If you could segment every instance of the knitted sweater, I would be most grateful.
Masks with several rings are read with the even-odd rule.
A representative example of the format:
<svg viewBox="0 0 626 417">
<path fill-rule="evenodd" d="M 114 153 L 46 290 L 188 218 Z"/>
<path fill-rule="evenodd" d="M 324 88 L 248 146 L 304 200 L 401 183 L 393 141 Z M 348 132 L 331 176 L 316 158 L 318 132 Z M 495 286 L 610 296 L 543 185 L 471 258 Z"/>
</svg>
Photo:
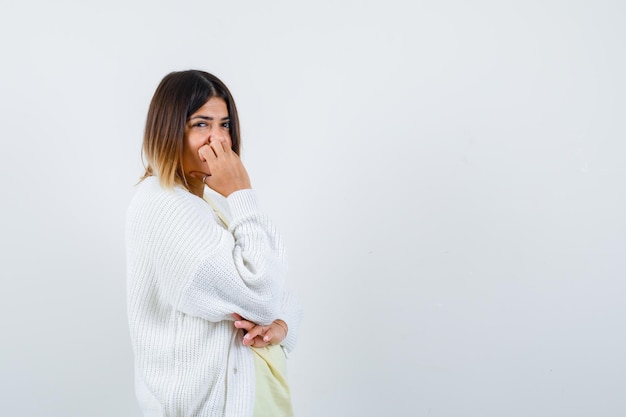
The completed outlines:
<svg viewBox="0 0 626 417">
<path fill-rule="evenodd" d="M 255 193 L 251 190 L 236 191 L 218 202 L 230 218 L 228 231 L 223 227 L 211 207 L 202 199 L 179 187 L 168 191 L 160 186 L 156 177 L 149 177 L 140 183 L 128 209 L 126 229 L 128 310 L 130 332 L 135 356 L 136 394 L 145 417 L 220 416 L 246 417 L 252 415 L 255 389 L 254 364 L 251 349 L 242 344 L 243 333 L 234 327 L 232 313 L 237 313 L 251 321 L 266 325 L 281 317 L 287 324 L 290 330 L 282 345 L 288 351 L 294 347 L 301 311 L 296 300 L 285 286 L 286 263 L 283 244 L 270 220 L 259 212 Z"/>
</svg>

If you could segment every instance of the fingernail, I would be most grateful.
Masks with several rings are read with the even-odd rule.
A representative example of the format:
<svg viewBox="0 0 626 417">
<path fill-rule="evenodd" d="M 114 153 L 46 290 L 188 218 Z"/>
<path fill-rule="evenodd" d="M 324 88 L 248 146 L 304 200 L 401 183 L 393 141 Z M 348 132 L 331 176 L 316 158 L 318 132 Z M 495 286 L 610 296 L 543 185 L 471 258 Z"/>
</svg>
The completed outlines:
<svg viewBox="0 0 626 417">
<path fill-rule="evenodd" d="M 270 336 L 265 336 L 263 340 L 266 342 L 268 342 L 270 338 L 268 337 Z"/>
</svg>

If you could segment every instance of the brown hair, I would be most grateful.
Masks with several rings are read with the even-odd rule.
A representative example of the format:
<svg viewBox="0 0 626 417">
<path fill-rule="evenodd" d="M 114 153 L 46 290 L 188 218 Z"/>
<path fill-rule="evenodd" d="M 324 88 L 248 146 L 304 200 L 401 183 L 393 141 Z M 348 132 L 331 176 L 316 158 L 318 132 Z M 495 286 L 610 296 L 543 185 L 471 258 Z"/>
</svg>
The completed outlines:
<svg viewBox="0 0 626 417">
<path fill-rule="evenodd" d="M 173 72 L 165 76 L 158 86 L 151 101 L 147 117 L 143 143 L 143 154 L 147 162 L 146 169 L 142 180 L 150 176 L 156 175 L 163 187 L 170 188 L 176 185 L 181 185 L 187 188 L 187 184 L 182 167 L 182 157 L 185 138 L 185 126 L 189 117 L 207 102 L 210 98 L 219 97 L 225 101 L 230 121 L 230 126 L 229 130 L 233 151 L 240 155 L 240 132 L 238 115 L 234 100 L 230 92 L 224 83 L 212 74 L 197 70 L 186 70 L 188 71 Z"/>
</svg>

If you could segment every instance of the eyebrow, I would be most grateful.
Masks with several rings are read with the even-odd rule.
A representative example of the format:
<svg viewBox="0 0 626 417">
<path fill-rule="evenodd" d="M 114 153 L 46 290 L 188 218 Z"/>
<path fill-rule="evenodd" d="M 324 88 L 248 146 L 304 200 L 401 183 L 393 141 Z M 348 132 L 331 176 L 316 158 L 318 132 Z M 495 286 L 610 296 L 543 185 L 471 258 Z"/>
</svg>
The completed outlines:
<svg viewBox="0 0 626 417">
<path fill-rule="evenodd" d="M 209 116 L 197 115 L 198 116 L 193 116 L 189 118 L 189 120 L 200 119 L 204 120 L 213 121 L 214 119 L 214 118 Z M 226 116 L 228 117 L 224 117 L 220 120 L 223 121 L 230 120 L 230 117 Z"/>
</svg>

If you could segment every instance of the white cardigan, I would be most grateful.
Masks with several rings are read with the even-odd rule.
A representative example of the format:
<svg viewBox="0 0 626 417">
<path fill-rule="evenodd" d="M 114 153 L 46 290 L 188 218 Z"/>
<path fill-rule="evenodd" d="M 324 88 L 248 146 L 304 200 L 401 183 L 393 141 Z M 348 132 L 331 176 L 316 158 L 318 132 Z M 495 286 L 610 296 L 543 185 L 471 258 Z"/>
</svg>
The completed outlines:
<svg viewBox="0 0 626 417">
<path fill-rule="evenodd" d="M 261 324 L 268 324 L 280 317 L 288 324 L 289 332 L 282 345 L 288 351 L 293 348 L 301 315 L 300 307 L 290 291 L 285 286 L 286 262 L 283 244 L 270 220 L 258 211 L 256 195 L 251 189 L 238 191 L 225 198 L 213 193 L 212 198 L 229 218 L 229 230 L 223 227 L 211 207 L 202 199 L 179 187 L 168 191 L 160 186 L 156 177 L 149 177 L 139 184 L 127 212 L 126 230 L 129 327 L 135 356 L 136 388 L 138 400 L 145 417 L 220 416 L 246 417 L 252 415 L 255 390 L 255 378 L 252 351 L 242 344 L 242 332 L 234 328 L 232 313 L 237 313 L 249 320 Z"/>
</svg>

